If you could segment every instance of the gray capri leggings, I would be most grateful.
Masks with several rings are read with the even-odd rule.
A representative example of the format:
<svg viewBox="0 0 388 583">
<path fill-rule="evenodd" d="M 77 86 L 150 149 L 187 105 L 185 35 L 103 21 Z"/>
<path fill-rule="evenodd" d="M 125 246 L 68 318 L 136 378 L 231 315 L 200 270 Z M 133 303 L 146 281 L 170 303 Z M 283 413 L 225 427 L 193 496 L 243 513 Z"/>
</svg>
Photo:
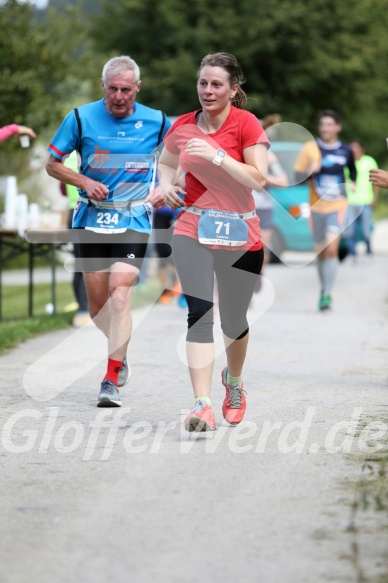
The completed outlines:
<svg viewBox="0 0 388 583">
<path fill-rule="evenodd" d="M 251 300 L 257 279 L 263 265 L 263 249 L 256 251 L 241 251 L 226 249 L 211 249 L 201 244 L 196 239 L 176 234 L 173 238 L 173 257 L 185 297 L 188 304 L 188 325 L 187 340 L 192 342 L 205 343 L 213 342 L 213 300 L 214 280 L 216 275 L 217 280 L 221 326 L 224 334 L 230 339 L 241 339 L 248 333 L 249 328 L 246 314 Z"/>
</svg>

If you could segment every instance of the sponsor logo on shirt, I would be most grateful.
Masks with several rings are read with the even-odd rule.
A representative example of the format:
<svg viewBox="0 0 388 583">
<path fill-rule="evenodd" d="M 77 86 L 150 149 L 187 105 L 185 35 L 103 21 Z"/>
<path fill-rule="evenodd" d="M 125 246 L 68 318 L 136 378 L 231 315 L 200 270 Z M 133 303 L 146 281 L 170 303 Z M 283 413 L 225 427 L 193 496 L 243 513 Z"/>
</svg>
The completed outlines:
<svg viewBox="0 0 388 583">
<path fill-rule="evenodd" d="M 147 162 L 135 162 L 127 161 L 125 164 L 125 171 L 129 173 L 143 174 L 147 174 L 151 165 Z"/>
<path fill-rule="evenodd" d="M 331 167 L 337 164 L 343 166 L 345 166 L 347 161 L 346 156 L 341 155 L 337 154 L 330 154 L 325 156 L 324 156 L 322 160 L 322 166 L 325 167 Z"/>
<path fill-rule="evenodd" d="M 110 154 L 110 150 L 106 150 L 102 149 L 97 145 L 95 146 L 94 161 L 96 165 L 101 164 L 102 164 L 106 161 L 109 160 Z"/>
</svg>

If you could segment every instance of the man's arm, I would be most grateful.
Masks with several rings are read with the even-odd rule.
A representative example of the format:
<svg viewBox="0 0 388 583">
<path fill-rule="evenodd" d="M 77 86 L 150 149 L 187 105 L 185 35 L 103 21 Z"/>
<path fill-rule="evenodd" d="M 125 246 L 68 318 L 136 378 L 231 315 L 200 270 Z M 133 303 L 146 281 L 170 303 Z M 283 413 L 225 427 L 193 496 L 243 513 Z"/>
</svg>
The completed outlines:
<svg viewBox="0 0 388 583">
<path fill-rule="evenodd" d="M 378 186 L 373 184 L 372 187 L 374 199 L 373 197 L 372 207 L 374 208 L 377 204 L 379 195 L 379 188 Z M 373 163 L 371 169 L 378 169 L 378 165 L 376 161 L 372 157 Z"/>
<path fill-rule="evenodd" d="M 374 185 L 373 184 L 373 189 L 374 199 L 372 205 L 374 208 L 376 205 L 378 200 L 379 192 L 379 187 Z"/>
<path fill-rule="evenodd" d="M 304 182 L 314 174 L 320 173 L 321 165 L 321 156 L 320 151 L 316 142 L 311 141 L 305 143 L 300 152 L 294 166 L 294 174 L 296 183 L 299 184 Z"/>
<path fill-rule="evenodd" d="M 310 177 L 312 175 L 304 172 L 299 172 L 295 171 L 294 174 L 295 182 L 296 184 L 300 184 L 305 183 Z"/>
<path fill-rule="evenodd" d="M 353 153 L 349 145 L 348 147 L 347 160 L 346 168 L 347 167 L 349 171 L 349 177 L 351 181 L 349 187 L 352 192 L 356 192 L 357 185 L 356 184 L 357 175 L 357 171 L 354 159 Z"/>
<path fill-rule="evenodd" d="M 89 197 L 94 200 L 103 200 L 107 198 L 109 194 L 109 189 L 104 185 L 72 170 L 64 165 L 61 160 L 56 158 L 51 154 L 46 165 L 46 170 L 49 175 L 63 183 L 72 185 L 86 192 Z"/>
<path fill-rule="evenodd" d="M 352 151 L 349 146 L 349 148 L 348 161 L 347 166 L 349 170 L 349 175 L 352 182 L 355 183 L 357 178 L 357 171 Z"/>
</svg>

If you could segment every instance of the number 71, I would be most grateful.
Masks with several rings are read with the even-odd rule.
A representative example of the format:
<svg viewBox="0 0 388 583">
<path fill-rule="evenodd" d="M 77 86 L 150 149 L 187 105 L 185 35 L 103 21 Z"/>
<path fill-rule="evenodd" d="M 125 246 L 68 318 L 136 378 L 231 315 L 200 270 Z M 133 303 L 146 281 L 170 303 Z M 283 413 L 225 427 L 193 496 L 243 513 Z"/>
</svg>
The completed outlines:
<svg viewBox="0 0 388 583">
<path fill-rule="evenodd" d="M 217 226 L 216 230 L 216 234 L 219 234 L 223 226 L 225 227 L 226 235 L 229 235 L 230 223 L 224 223 L 221 221 L 215 221 L 215 223 Z"/>
</svg>

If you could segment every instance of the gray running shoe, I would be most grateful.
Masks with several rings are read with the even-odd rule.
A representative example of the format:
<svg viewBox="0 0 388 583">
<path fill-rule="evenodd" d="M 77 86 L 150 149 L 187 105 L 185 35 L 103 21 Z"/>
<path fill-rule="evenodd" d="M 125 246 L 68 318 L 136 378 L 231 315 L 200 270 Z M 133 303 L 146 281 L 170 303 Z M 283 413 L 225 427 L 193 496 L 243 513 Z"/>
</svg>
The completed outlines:
<svg viewBox="0 0 388 583">
<path fill-rule="evenodd" d="M 119 391 L 113 381 L 108 379 L 103 381 L 102 380 L 100 392 L 98 398 L 98 402 L 97 407 L 120 407 L 121 403 Z"/>
<path fill-rule="evenodd" d="M 131 375 L 130 368 L 127 361 L 127 357 L 125 356 L 124 356 L 121 368 L 120 369 L 118 377 L 118 387 L 122 387 L 129 382 Z"/>
</svg>

